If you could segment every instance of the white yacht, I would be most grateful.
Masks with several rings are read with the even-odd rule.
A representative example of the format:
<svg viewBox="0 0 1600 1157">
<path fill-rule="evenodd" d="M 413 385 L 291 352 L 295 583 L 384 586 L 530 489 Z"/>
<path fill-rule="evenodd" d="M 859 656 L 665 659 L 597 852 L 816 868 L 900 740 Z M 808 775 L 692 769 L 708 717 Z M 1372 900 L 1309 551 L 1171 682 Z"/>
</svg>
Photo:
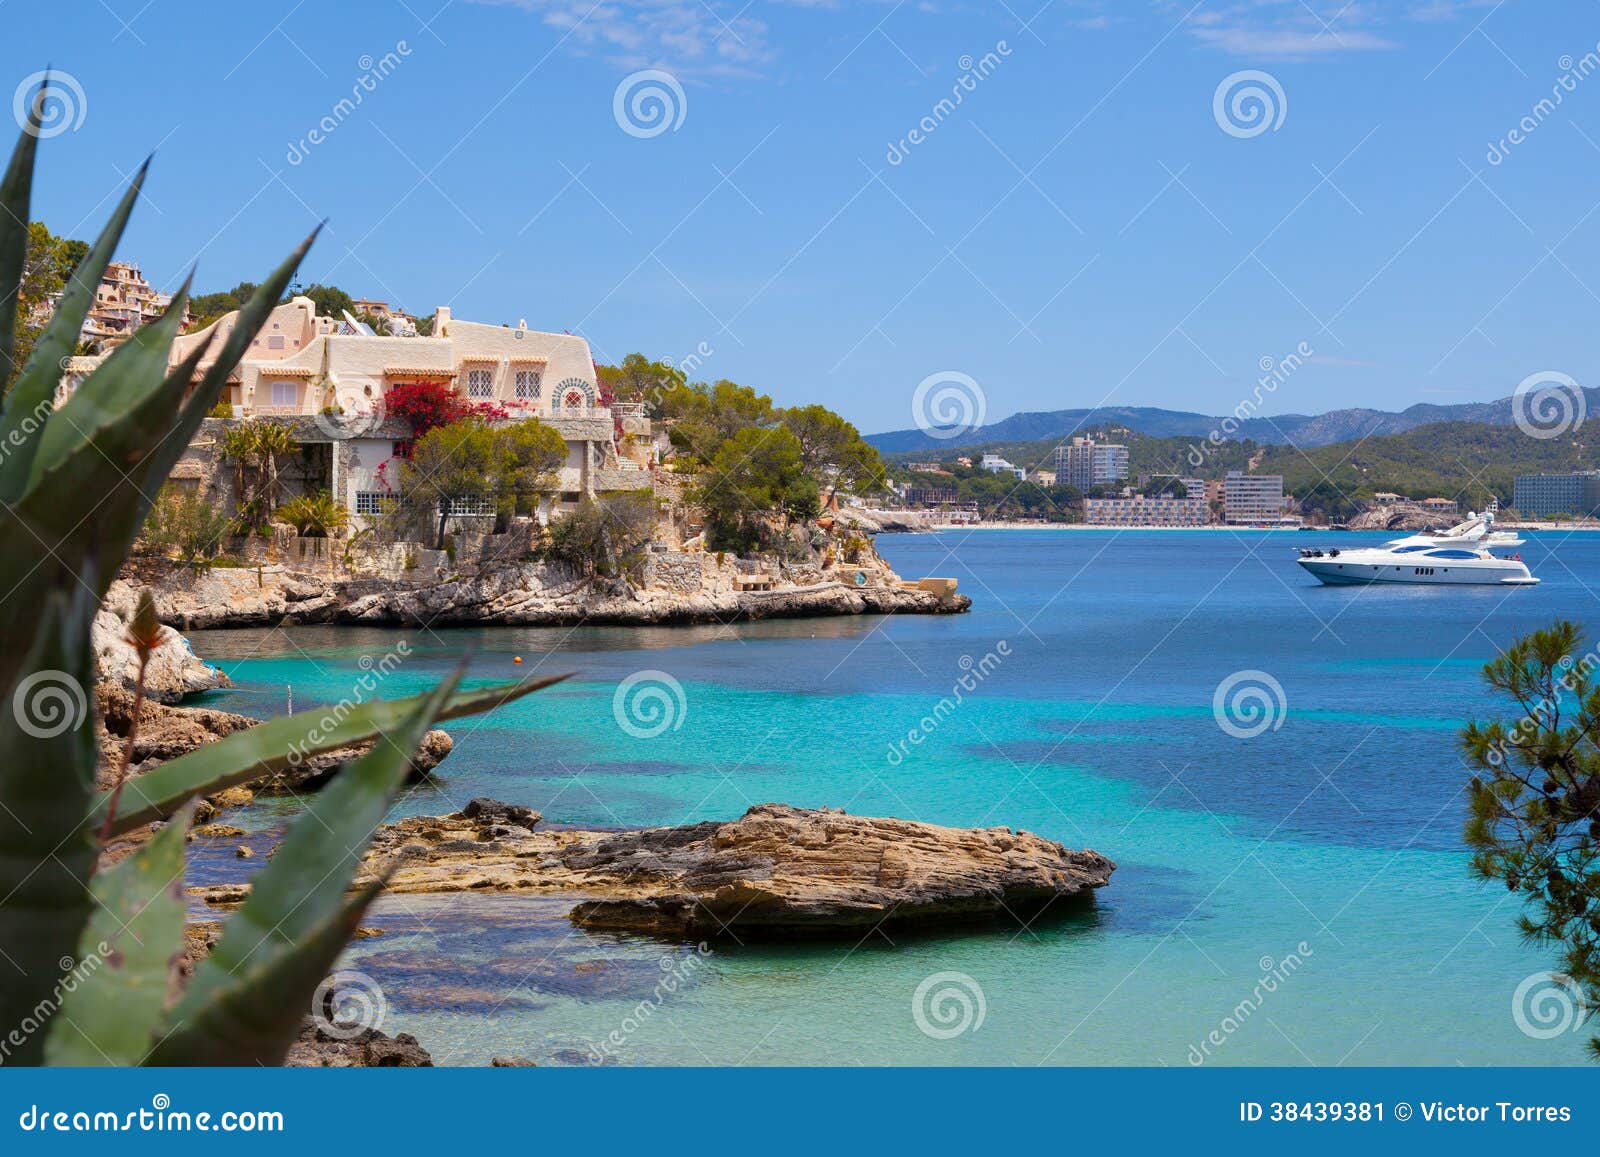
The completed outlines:
<svg viewBox="0 0 1600 1157">
<path fill-rule="evenodd" d="M 1469 514 L 1465 522 L 1439 533 L 1422 533 L 1392 540 L 1380 546 L 1343 549 L 1301 548 L 1297 560 L 1300 566 L 1326 584 L 1404 583 L 1447 584 L 1530 585 L 1538 583 L 1518 554 L 1494 554 L 1520 546 L 1524 542 L 1513 533 L 1493 530 L 1493 513 Z"/>
</svg>

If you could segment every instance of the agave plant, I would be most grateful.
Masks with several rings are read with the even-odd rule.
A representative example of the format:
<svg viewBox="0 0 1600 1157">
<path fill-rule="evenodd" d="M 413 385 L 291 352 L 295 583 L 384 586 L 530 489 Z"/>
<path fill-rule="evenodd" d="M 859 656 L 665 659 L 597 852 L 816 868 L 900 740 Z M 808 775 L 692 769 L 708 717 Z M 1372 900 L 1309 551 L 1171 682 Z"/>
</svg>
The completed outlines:
<svg viewBox="0 0 1600 1157">
<path fill-rule="evenodd" d="M 484 710 L 547 684 L 548 680 L 461 693 L 453 678 L 425 696 L 359 705 L 329 731 L 308 715 L 279 718 L 200 748 L 123 784 L 120 794 L 97 792 L 91 621 L 165 479 L 293 275 L 314 233 L 258 288 L 225 338 L 207 343 L 168 372 L 168 353 L 185 311 L 187 284 L 164 315 L 128 339 L 58 407 L 53 406 L 64 357 L 72 353 L 98 283 L 133 209 L 146 169 L 141 167 L 98 240 L 77 268 L 0 410 L 0 690 L 0 950 L 9 962 L 0 989 L 0 1031 L 7 1063 L 112 1064 L 280 1064 L 321 983 L 376 891 L 348 895 L 362 851 L 405 779 L 410 758 L 431 722 Z M 184 840 L 194 799 L 287 767 L 292 761 L 378 737 L 370 752 L 341 771 L 291 831 L 176 1002 L 176 965 L 182 949 Z M 39 125 L 37 102 L 0 184 L 0 378 L 8 378 L 17 355 L 16 318 Z M 100 869 L 101 841 L 164 819 L 155 836 L 114 867 Z"/>
</svg>

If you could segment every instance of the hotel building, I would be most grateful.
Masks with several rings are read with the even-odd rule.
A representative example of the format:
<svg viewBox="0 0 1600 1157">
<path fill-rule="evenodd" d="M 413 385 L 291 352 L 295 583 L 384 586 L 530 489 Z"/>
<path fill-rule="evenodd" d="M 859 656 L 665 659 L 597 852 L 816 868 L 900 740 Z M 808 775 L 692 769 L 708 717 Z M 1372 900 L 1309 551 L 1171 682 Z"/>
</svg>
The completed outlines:
<svg viewBox="0 0 1600 1157">
<path fill-rule="evenodd" d="M 1285 503 L 1282 475 L 1255 475 L 1231 470 L 1225 477 L 1223 488 L 1224 516 L 1228 524 L 1277 523 L 1283 518 Z"/>
<path fill-rule="evenodd" d="M 1088 525 L 1134 527 L 1195 527 L 1209 525 L 1209 507 L 1204 497 L 1175 497 L 1171 496 L 1149 497 L 1136 496 L 1127 498 L 1085 498 L 1085 521 Z"/>
<path fill-rule="evenodd" d="M 1532 518 L 1567 515 L 1591 517 L 1600 512 L 1600 470 L 1559 474 L 1522 475 L 1515 478 L 1513 505 L 1522 516 Z"/>
<path fill-rule="evenodd" d="M 1129 472 L 1129 455 L 1125 445 L 1098 442 L 1088 437 L 1074 437 L 1070 443 L 1057 446 L 1055 452 L 1055 475 L 1057 483 L 1072 486 L 1082 492 L 1097 487 L 1112 485 L 1127 479 Z"/>
</svg>

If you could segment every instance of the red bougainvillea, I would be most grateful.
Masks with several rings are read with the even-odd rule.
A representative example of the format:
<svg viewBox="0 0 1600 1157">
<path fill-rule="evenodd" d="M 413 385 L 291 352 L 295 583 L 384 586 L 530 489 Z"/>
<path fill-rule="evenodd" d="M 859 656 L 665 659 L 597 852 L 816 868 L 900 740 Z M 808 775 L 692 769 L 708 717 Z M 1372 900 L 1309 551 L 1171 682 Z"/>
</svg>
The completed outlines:
<svg viewBox="0 0 1600 1157">
<path fill-rule="evenodd" d="M 433 429 L 459 420 L 466 415 L 467 409 L 464 400 L 447 384 L 441 381 L 426 380 L 396 383 L 386 394 L 385 403 L 388 415 L 408 423 L 415 437 L 420 437 Z"/>
<path fill-rule="evenodd" d="M 473 402 L 462 397 L 445 382 L 436 379 L 398 383 L 391 388 L 385 398 L 386 409 L 389 416 L 403 420 L 411 427 L 413 439 L 420 438 L 432 430 L 471 417 L 492 421 L 509 419 L 510 413 L 504 404 L 493 400 Z"/>
</svg>

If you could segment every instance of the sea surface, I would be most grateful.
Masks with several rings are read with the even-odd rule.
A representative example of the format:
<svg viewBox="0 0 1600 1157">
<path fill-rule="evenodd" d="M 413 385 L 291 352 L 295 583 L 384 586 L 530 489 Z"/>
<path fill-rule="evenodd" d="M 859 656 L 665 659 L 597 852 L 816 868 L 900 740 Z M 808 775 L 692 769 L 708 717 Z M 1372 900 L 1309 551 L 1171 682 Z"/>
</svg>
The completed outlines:
<svg viewBox="0 0 1600 1157">
<path fill-rule="evenodd" d="M 1481 684 L 1480 666 L 1517 636 L 1562 616 L 1600 626 L 1600 535 L 1532 534 L 1521 552 L 1543 584 L 1533 588 L 1322 587 L 1298 571 L 1293 548 L 1382 541 L 1372 534 L 1017 531 L 881 537 L 878 548 L 904 576 L 953 575 L 974 602 L 970 615 L 802 620 L 685 628 L 394 630 L 326 627 L 193 633 L 194 648 L 237 683 L 209 700 L 260 717 L 340 701 L 403 642 L 408 651 L 377 692 L 391 697 L 420 691 L 465 659 L 471 683 L 567 671 L 572 680 L 480 718 L 449 723 L 456 745 L 434 784 L 408 792 L 395 814 L 441 813 L 483 794 L 536 807 L 554 824 L 622 827 L 733 818 L 755 803 L 778 801 L 948 824 L 1020 828 L 1110 856 L 1118 868 L 1092 908 L 955 936 L 884 934 L 832 943 L 682 945 L 574 930 L 557 899 L 494 896 L 386 897 L 371 921 L 386 934 L 355 943 L 344 962 L 380 990 L 385 1032 L 413 1032 L 441 1064 L 475 1064 L 514 1054 L 545 1064 L 1446 1065 L 1582 1063 L 1586 1036 L 1537 980 L 1556 954 L 1518 940 L 1519 897 L 1471 878 L 1460 839 L 1468 775 L 1455 746 L 1464 719 L 1514 714 Z M 194 842 L 192 880 L 235 878 L 261 863 L 234 859 L 235 840 Z M 248 809 L 249 841 L 264 846 L 301 805 L 291 799 Z"/>
</svg>

